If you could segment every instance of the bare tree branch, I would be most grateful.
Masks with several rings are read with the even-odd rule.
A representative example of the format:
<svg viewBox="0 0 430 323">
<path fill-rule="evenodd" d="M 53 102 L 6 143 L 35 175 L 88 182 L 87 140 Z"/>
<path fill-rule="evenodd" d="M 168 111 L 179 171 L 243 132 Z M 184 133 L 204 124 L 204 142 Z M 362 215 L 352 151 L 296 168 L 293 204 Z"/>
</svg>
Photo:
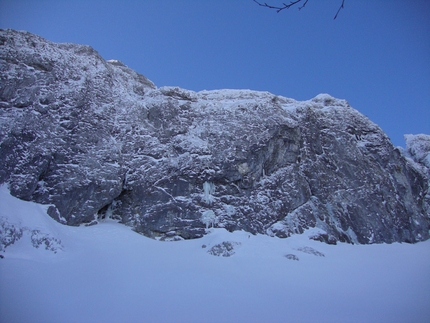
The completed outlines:
<svg viewBox="0 0 430 323">
<path fill-rule="evenodd" d="M 341 6 L 339 8 L 335 16 L 334 17 L 334 21 L 336 19 L 340 11 L 340 10 L 344 8 L 344 4 L 345 0 L 342 0 Z"/>
<path fill-rule="evenodd" d="M 293 6 L 303 1 L 303 4 L 297 8 L 300 10 L 305 7 L 309 0 L 299 0 L 291 1 L 287 4 L 288 3 L 283 3 L 283 6 L 273 6 L 266 3 L 267 2 L 262 3 L 256 0 L 252 0 L 260 6 L 276 10 L 277 14 L 278 13 L 285 9 L 288 9 Z M 339 12 L 344 8 L 344 4 L 345 0 L 342 0 L 342 2 L 334 17 L 335 20 L 338 16 Z"/>
<path fill-rule="evenodd" d="M 275 9 L 277 12 L 278 13 L 283 10 L 291 7 L 296 4 L 301 2 L 303 0 L 290 1 L 290 3 L 289 4 L 283 3 L 283 5 L 282 7 L 278 7 L 269 5 L 266 3 L 261 3 L 255 0 L 252 1 L 256 2 L 259 6 L 266 7 L 271 9 Z M 303 5 L 299 7 L 299 10 L 303 8 L 307 3 L 310 0 L 305 0 Z"/>
</svg>

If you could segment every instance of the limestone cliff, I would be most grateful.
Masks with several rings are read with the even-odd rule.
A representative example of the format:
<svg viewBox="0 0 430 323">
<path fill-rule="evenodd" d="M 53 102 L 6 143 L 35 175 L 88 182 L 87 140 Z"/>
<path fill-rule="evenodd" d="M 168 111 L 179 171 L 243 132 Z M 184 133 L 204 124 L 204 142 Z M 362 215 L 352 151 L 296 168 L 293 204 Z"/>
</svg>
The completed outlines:
<svg viewBox="0 0 430 323">
<path fill-rule="evenodd" d="M 0 38 L 0 182 L 8 184 L 13 195 L 23 199 L 51 205 L 48 213 L 58 221 L 71 225 L 96 222 L 105 217 L 114 218 L 148 236 L 166 239 L 196 238 L 204 235 L 207 227 L 213 226 L 286 237 L 311 227 L 319 227 L 322 233 L 314 238 L 329 243 L 340 241 L 365 244 L 396 241 L 415 242 L 429 238 L 430 218 L 429 177 L 428 166 L 409 158 L 393 145 L 380 128 L 345 102 L 323 93 L 308 101 L 301 102 L 268 93 L 245 90 L 225 90 L 196 92 L 174 87 L 156 87 L 151 81 L 117 61 L 105 61 L 92 47 L 72 44 L 55 44 L 33 34 L 2 29 Z"/>
</svg>

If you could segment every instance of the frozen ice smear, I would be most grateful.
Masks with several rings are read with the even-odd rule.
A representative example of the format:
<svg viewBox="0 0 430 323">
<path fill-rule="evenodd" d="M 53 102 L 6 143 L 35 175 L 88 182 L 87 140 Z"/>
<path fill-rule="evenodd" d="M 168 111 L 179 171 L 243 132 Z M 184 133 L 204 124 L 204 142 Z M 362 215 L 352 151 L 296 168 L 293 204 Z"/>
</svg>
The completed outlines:
<svg viewBox="0 0 430 323">
<path fill-rule="evenodd" d="M 46 206 L 19 200 L 9 195 L 7 187 L 0 188 L 0 217 L 2 221 L 30 230 L 38 229 L 45 234 L 60 239 L 63 248 L 55 253 L 45 248 L 35 248 L 26 234 L 0 253 L 5 257 L 0 260 L 0 322 L 264 322 L 430 322 L 430 241 L 411 244 L 352 245 L 348 244 L 329 245 L 308 239 L 319 229 L 308 230 L 303 234 L 283 239 L 239 231 L 231 233 L 223 229 L 209 229 L 210 233 L 200 239 L 166 242 L 149 239 L 112 220 L 106 220 L 94 226 L 70 227 L 57 223 L 46 214 Z M 218 257 L 207 253 L 211 248 L 222 243 L 235 251 L 230 257 Z"/>
</svg>

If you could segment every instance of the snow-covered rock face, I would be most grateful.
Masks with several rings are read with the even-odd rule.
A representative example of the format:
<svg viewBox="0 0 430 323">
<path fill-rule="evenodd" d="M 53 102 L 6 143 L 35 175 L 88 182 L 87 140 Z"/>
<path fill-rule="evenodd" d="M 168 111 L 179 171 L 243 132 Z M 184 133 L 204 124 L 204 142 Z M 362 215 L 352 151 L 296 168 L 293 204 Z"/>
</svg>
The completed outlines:
<svg viewBox="0 0 430 323">
<path fill-rule="evenodd" d="M 404 136 L 406 141 L 406 145 L 407 153 L 417 162 L 421 164 L 430 170 L 430 135 L 421 134 L 415 135 L 408 134 Z"/>
<path fill-rule="evenodd" d="M 355 243 L 369 243 L 403 241 L 412 242 L 429 239 L 429 223 L 428 174 L 403 156 L 390 142 L 381 129 L 343 101 L 324 94 L 308 101 L 300 102 L 264 92 L 241 90 L 227 90 L 194 92 L 174 87 L 156 88 L 153 83 L 116 60 L 106 61 L 91 47 L 71 44 L 55 44 L 29 33 L 8 30 L 0 32 L 0 183 L 8 183 L 12 194 L 23 199 L 52 205 L 47 212 L 56 220 L 71 225 L 94 222 L 105 217 L 115 218 L 148 236 L 170 239 L 202 237 L 210 226 L 286 237 L 311 227 L 323 229 L 314 239 L 332 243 L 343 241 Z"/>
</svg>

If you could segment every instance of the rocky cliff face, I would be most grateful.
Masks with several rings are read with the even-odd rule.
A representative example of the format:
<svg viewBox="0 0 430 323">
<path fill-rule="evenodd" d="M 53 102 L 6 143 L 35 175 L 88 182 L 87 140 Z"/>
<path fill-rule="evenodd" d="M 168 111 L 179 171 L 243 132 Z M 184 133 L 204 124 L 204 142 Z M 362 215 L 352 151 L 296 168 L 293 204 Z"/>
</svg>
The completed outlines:
<svg viewBox="0 0 430 323">
<path fill-rule="evenodd" d="M 308 101 L 300 102 L 268 93 L 243 90 L 227 90 L 195 92 L 173 87 L 157 88 L 151 81 L 117 61 L 105 61 L 92 47 L 70 44 L 55 44 L 29 33 L 3 29 L 0 33 L 0 182 L 8 184 L 13 195 L 23 199 L 52 205 L 48 213 L 58 221 L 71 225 L 94 223 L 103 218 L 115 218 L 148 236 L 166 239 L 196 238 L 204 235 L 207 227 L 213 226 L 285 237 L 312 227 L 321 228 L 321 234 L 314 239 L 329 242 L 373 243 L 402 241 L 413 242 L 428 239 L 430 225 L 429 170 L 425 163 L 408 158 L 392 145 L 381 129 L 342 100 L 323 94 Z"/>
</svg>

